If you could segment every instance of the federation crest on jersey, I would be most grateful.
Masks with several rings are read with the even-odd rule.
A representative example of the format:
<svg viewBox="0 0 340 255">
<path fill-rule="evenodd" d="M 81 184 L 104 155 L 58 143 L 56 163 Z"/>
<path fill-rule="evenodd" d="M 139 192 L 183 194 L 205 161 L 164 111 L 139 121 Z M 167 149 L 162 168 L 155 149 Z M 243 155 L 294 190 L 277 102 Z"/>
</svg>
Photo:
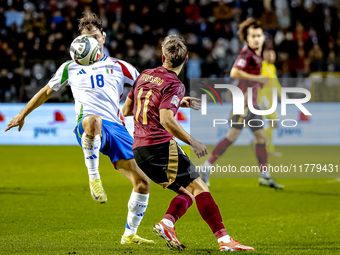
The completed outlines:
<svg viewBox="0 0 340 255">
<path fill-rule="evenodd" d="M 241 59 L 238 60 L 237 65 L 238 66 L 242 68 L 244 68 L 246 65 L 246 60 L 241 58 Z"/>
<path fill-rule="evenodd" d="M 113 65 L 107 65 L 106 67 L 105 65 L 106 71 L 108 74 L 112 74 L 113 72 Z"/>
<path fill-rule="evenodd" d="M 179 103 L 179 99 L 177 95 L 174 95 L 171 101 L 171 103 L 175 105 L 177 107 Z"/>
</svg>

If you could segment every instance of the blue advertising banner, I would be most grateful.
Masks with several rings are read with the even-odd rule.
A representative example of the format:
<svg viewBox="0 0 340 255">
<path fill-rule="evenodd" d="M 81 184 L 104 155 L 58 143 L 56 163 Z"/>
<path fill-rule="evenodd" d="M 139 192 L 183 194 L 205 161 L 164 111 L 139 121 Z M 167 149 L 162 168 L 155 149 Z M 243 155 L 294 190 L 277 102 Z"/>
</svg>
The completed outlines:
<svg viewBox="0 0 340 255">
<path fill-rule="evenodd" d="M 5 145 L 78 145 L 73 131 L 76 125 L 76 119 L 74 111 L 74 104 L 56 104 L 52 103 L 42 105 L 34 111 L 26 118 L 24 127 L 19 133 L 16 128 L 4 133 L 8 123 L 26 104 L 0 104 L 0 144 Z M 278 106 L 277 113 L 277 118 L 280 119 L 280 123 L 273 133 L 273 143 L 276 145 L 340 145 L 340 103 L 307 103 L 306 108 L 311 112 L 312 116 L 305 116 L 296 106 L 290 105 L 287 106 L 287 116 L 280 116 L 280 106 Z M 228 120 L 231 112 L 232 105 L 224 102 L 223 107 L 224 116 L 221 116 L 221 106 L 209 104 L 207 108 L 208 113 L 204 118 L 208 121 L 200 122 L 201 111 L 196 111 L 185 108 L 180 108 L 176 117 L 179 122 L 189 134 L 191 125 L 195 126 L 195 132 L 191 132 L 196 139 L 208 145 L 214 145 L 225 136 L 229 128 L 229 123 L 225 124 L 217 124 L 213 127 L 214 119 L 221 119 Z M 254 137 L 248 128 L 244 128 L 235 145 L 248 145 Z M 130 134 L 133 135 L 133 118 L 129 117 L 124 119 L 121 115 Z M 297 121 L 296 127 L 284 127 L 296 125 L 295 123 L 286 119 L 292 119 Z M 264 121 L 266 127 L 271 123 L 268 121 Z"/>
</svg>

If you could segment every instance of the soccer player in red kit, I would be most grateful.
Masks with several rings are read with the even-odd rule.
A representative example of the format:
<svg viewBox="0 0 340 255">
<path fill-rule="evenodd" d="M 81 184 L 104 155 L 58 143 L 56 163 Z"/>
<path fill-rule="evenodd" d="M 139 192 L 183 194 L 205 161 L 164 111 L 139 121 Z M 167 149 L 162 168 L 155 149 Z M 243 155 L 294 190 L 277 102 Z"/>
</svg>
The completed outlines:
<svg viewBox="0 0 340 255">
<path fill-rule="evenodd" d="M 230 74 L 230 78 L 239 78 L 238 87 L 243 91 L 246 107 L 244 116 L 238 115 L 232 115 L 230 118 L 233 123 L 228 132 L 225 138 L 220 141 L 215 147 L 201 168 L 201 175 L 204 181 L 208 184 L 209 180 L 210 169 L 216 160 L 223 155 L 227 148 L 235 142 L 244 127 L 244 123 L 248 123 L 249 120 L 252 120 L 250 128 L 255 137 L 255 152 L 260 169 L 260 173 L 259 184 L 265 186 L 275 188 L 282 188 L 283 186 L 277 184 L 270 175 L 269 171 L 264 171 L 263 166 L 267 166 L 267 156 L 266 143 L 267 139 L 262 126 L 262 115 L 257 115 L 249 111 L 247 103 L 247 91 L 248 87 L 252 87 L 252 102 L 255 109 L 259 109 L 257 101 L 258 89 L 264 86 L 268 81 L 268 76 L 261 76 L 262 58 L 262 49 L 265 39 L 265 37 L 260 23 L 253 18 L 249 18 L 241 23 L 238 31 L 241 41 L 247 42 L 247 45 L 241 50 L 237 59 L 234 64 Z M 235 123 L 242 123 L 240 124 L 233 124 Z"/>
<path fill-rule="evenodd" d="M 174 141 L 173 136 L 190 145 L 195 154 L 199 157 L 206 155 L 207 150 L 205 145 L 197 141 L 186 132 L 175 119 L 175 115 L 179 107 L 191 107 L 197 110 L 200 108 L 199 99 L 185 97 L 185 88 L 183 84 L 177 77 L 188 57 L 187 45 L 184 39 L 176 35 L 171 35 L 166 37 L 162 45 L 163 57 L 163 66 L 158 68 L 145 70 L 136 80 L 130 92 L 122 110 L 124 116 L 134 115 L 134 135 L 133 150 L 136 162 L 142 170 L 149 178 L 163 187 L 179 193 L 171 202 L 163 220 L 154 225 L 154 232 L 165 240 L 170 249 L 183 250 L 184 246 L 178 241 L 174 225 L 176 221 L 182 217 L 195 200 L 198 209 L 202 217 L 210 227 L 217 239 L 220 251 L 247 250 L 254 250 L 254 248 L 240 244 L 239 242 L 229 237 L 224 227 L 220 212 L 206 185 L 200 177 L 195 167 L 179 145 Z"/>
</svg>

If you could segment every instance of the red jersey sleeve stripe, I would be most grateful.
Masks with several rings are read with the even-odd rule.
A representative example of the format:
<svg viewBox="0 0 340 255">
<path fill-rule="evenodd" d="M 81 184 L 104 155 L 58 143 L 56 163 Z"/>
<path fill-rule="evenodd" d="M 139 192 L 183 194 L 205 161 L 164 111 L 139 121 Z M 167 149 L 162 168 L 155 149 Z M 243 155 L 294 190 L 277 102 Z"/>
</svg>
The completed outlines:
<svg viewBox="0 0 340 255">
<path fill-rule="evenodd" d="M 122 69 L 123 75 L 128 78 L 134 81 L 134 80 L 131 74 L 128 69 L 124 64 L 119 61 L 118 62 L 120 65 Z"/>
</svg>

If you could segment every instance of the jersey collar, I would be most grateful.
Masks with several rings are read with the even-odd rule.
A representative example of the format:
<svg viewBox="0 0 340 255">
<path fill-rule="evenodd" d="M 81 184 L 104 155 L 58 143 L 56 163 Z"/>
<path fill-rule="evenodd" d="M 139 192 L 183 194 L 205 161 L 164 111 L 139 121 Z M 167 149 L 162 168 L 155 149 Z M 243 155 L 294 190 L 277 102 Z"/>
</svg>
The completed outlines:
<svg viewBox="0 0 340 255">
<path fill-rule="evenodd" d="M 256 54 L 255 50 L 253 49 L 248 45 L 248 47 L 247 45 L 248 49 Z"/>
<path fill-rule="evenodd" d="M 103 58 L 99 61 L 105 61 L 107 58 L 108 57 L 104 54 Z"/>
</svg>

